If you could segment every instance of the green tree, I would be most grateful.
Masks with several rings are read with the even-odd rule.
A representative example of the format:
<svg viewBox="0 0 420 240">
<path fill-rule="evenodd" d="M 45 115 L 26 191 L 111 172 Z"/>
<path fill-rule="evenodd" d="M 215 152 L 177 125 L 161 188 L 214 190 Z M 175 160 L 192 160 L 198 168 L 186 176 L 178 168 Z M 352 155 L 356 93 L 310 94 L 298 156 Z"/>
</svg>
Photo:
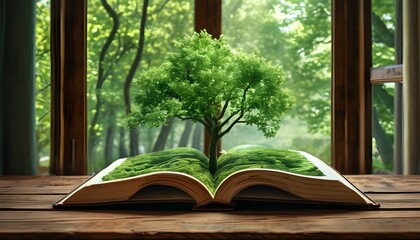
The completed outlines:
<svg viewBox="0 0 420 240">
<path fill-rule="evenodd" d="M 139 88 L 134 100 L 138 107 L 132 114 L 129 122 L 132 127 L 142 124 L 152 127 L 160 126 L 173 117 L 202 123 L 209 133 L 211 138 L 209 149 L 209 169 L 212 174 L 217 170 L 217 151 L 216 147 L 219 140 L 237 124 L 241 123 L 256 126 L 267 137 L 275 136 L 280 126 L 281 118 L 285 111 L 291 108 L 292 100 L 282 87 L 283 79 L 283 73 L 279 67 L 255 55 L 231 50 L 224 38 L 214 39 L 204 31 L 177 41 L 175 50 L 167 54 L 166 61 L 161 65 L 146 72 L 137 83 Z"/>
</svg>

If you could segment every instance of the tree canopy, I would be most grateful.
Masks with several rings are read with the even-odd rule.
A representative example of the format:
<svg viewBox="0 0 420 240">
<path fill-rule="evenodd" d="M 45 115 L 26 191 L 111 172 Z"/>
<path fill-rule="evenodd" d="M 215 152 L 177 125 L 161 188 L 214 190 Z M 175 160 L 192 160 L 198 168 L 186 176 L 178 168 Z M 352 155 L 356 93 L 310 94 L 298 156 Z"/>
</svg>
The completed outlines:
<svg viewBox="0 0 420 240">
<path fill-rule="evenodd" d="M 217 169 L 216 159 L 216 143 L 231 130 L 233 126 L 240 123 L 254 125 L 268 137 L 274 137 L 279 130 L 282 117 L 286 110 L 290 109 L 293 102 L 282 84 L 284 80 L 283 73 L 279 66 L 275 65 L 261 57 L 236 50 L 232 50 L 223 38 L 213 39 L 211 35 L 204 31 L 186 37 L 176 43 L 174 51 L 168 53 L 164 62 L 158 67 L 152 68 L 148 71 L 137 81 L 138 90 L 134 98 L 138 108 L 132 113 L 129 122 L 132 127 L 143 124 L 153 127 L 161 126 L 170 118 L 175 117 L 202 123 L 211 136 L 209 151 L 210 165 L 210 170 L 213 174 Z"/>
</svg>

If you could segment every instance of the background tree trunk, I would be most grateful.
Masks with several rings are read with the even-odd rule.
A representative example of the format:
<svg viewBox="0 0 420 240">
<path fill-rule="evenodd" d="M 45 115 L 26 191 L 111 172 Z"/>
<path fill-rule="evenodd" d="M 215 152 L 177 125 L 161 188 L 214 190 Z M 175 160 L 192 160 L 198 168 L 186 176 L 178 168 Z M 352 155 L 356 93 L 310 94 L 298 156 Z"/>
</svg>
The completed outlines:
<svg viewBox="0 0 420 240">
<path fill-rule="evenodd" d="M 0 3 L 0 65 L 1 63 L 0 72 L 0 120 L 0 147 L 1 151 L 0 160 L 0 174 L 25 175 L 36 174 L 35 131 L 35 71 L 34 67 L 35 55 L 35 21 L 36 1 L 24 1 L 2 0 Z"/>
<path fill-rule="evenodd" d="M 135 58 L 131 66 L 128 74 L 125 80 L 124 87 L 124 100 L 126 112 L 127 115 L 131 113 L 131 104 L 129 91 L 136 71 L 140 63 L 142 57 L 144 46 L 145 29 L 147 17 L 147 13 L 149 1 L 145 0 L 143 2 L 142 14 L 140 28 L 140 32 L 137 50 Z M 139 150 L 139 138 L 137 129 L 130 129 L 130 156 L 138 155 L 139 153 L 138 148 Z"/>
<path fill-rule="evenodd" d="M 379 122 L 378 114 L 375 108 L 373 110 L 373 134 L 376 141 L 378 151 L 382 160 L 385 165 L 387 169 L 390 169 L 393 163 L 393 145 L 391 141 L 384 130 L 381 126 Z"/>
<path fill-rule="evenodd" d="M 114 161 L 115 160 L 113 156 L 114 145 L 115 133 L 115 124 L 116 126 L 115 120 L 116 122 L 115 115 L 115 111 L 111 108 L 109 111 L 108 116 L 108 120 L 109 120 L 105 138 L 105 147 L 104 156 L 106 165 L 108 165 Z"/>
<path fill-rule="evenodd" d="M 199 150 L 203 150 L 203 144 L 202 146 L 203 141 L 203 137 L 204 127 L 200 124 L 196 124 L 193 135 L 192 144 L 192 148 L 198 149 Z"/>
<path fill-rule="evenodd" d="M 114 161 L 116 159 L 113 159 L 114 137 L 114 131 L 115 133 L 114 125 L 109 125 L 107 130 L 105 144 L 105 161 L 106 165 L 108 165 Z"/>
<path fill-rule="evenodd" d="M 118 145 L 119 153 L 119 158 L 123 158 L 128 156 L 128 155 L 125 143 L 126 143 L 125 134 L 125 128 L 123 127 L 119 127 L 120 130 L 119 135 L 119 141 Z"/>
<path fill-rule="evenodd" d="M 169 120 L 168 118 L 167 124 L 163 125 L 156 141 L 152 151 L 154 152 L 156 151 L 163 150 L 165 146 L 167 140 L 171 129 L 173 125 L 174 120 L 175 119 L 171 118 Z"/>
<path fill-rule="evenodd" d="M 190 137 L 192 130 L 193 126 L 193 122 L 190 120 L 185 120 L 185 125 L 184 130 L 181 136 L 178 147 L 187 147 L 188 143 L 188 141 Z"/>
</svg>

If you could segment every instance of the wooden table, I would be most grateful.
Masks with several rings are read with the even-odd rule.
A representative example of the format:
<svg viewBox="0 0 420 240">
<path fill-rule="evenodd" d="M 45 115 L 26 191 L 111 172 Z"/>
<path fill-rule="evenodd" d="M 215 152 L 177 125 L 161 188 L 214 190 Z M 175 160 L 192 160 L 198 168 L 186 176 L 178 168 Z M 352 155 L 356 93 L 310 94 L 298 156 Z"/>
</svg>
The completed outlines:
<svg viewBox="0 0 420 240">
<path fill-rule="evenodd" d="M 245 211 L 211 212 L 171 211 L 163 212 L 126 210 L 53 210 L 51 205 L 88 177 L 63 177 L 41 176 L 24 177 L 0 176 L 0 239 L 36 238 L 41 239 L 53 238 L 128 239 L 136 238 L 181 239 L 198 238 L 202 239 L 247 238 L 291 238 L 295 239 L 308 238 L 334 239 L 338 238 L 345 239 L 361 238 L 368 239 L 420 239 L 420 176 L 407 176 L 361 175 L 346 177 L 374 200 L 380 203 L 382 207 L 377 210 L 357 210 L 306 208 L 282 209 L 274 211 Z"/>
</svg>

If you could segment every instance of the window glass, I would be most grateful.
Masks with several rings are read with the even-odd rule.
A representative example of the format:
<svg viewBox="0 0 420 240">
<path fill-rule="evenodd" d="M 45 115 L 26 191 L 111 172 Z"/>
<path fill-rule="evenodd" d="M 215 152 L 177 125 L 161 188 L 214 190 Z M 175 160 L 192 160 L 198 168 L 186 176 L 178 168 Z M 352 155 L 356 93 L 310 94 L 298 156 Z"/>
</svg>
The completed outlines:
<svg viewBox="0 0 420 240">
<path fill-rule="evenodd" d="M 50 137 L 51 96 L 51 80 L 50 73 L 51 69 L 50 54 L 50 0 L 38 0 L 36 4 L 36 41 L 35 45 L 36 47 L 35 60 L 36 100 L 35 104 L 36 110 L 36 147 L 38 162 L 38 174 L 45 174 L 49 172 Z"/>
<path fill-rule="evenodd" d="M 264 144 L 276 147 L 296 149 L 308 152 L 329 163 L 330 159 L 330 125 L 331 119 L 330 115 L 331 55 L 331 2 L 326 0 L 321 1 L 273 0 L 254 1 L 250 0 L 237 1 L 227 0 L 222 3 L 222 32 L 233 48 L 241 48 L 247 52 L 254 52 L 272 62 L 280 65 L 284 70 L 286 86 L 295 99 L 295 106 L 284 119 L 280 131 L 276 137 L 267 139 L 254 127 L 237 125 L 232 131 L 223 138 L 222 148 L 226 149 L 241 144 Z"/>
<path fill-rule="evenodd" d="M 372 148 L 373 152 L 373 172 L 380 173 L 385 173 L 393 170 L 394 160 L 394 151 L 396 150 L 394 144 L 394 137 L 399 128 L 395 125 L 396 113 L 400 107 L 396 102 L 401 102 L 394 96 L 401 96 L 395 93 L 400 87 L 399 83 L 386 83 L 373 86 L 373 101 L 372 128 L 373 144 Z M 397 46 L 395 42 L 396 22 L 396 5 L 394 0 L 372 0 L 372 57 L 373 67 L 379 67 L 398 63 L 396 59 Z"/>
<path fill-rule="evenodd" d="M 88 112 L 88 171 L 92 173 L 101 169 L 113 161 L 119 158 L 162 149 L 180 146 L 190 146 L 202 149 L 202 138 L 203 130 L 201 126 L 195 126 L 190 122 L 173 119 L 169 120 L 166 125 L 160 128 L 150 129 L 143 127 L 133 130 L 128 129 L 126 120 L 127 114 L 132 108 L 133 93 L 136 87 L 135 83 L 144 71 L 151 67 L 160 65 L 163 61 L 165 54 L 172 49 L 174 40 L 187 34 L 192 34 L 194 27 L 193 21 L 194 11 L 193 0 L 175 1 L 150 1 L 147 7 L 147 13 L 142 11 L 145 10 L 144 1 L 132 0 L 123 1 L 113 0 L 90 0 L 88 4 Z M 146 19 L 145 30 L 141 29 L 141 18 Z M 139 38 L 143 38 L 140 45 Z"/>
</svg>

